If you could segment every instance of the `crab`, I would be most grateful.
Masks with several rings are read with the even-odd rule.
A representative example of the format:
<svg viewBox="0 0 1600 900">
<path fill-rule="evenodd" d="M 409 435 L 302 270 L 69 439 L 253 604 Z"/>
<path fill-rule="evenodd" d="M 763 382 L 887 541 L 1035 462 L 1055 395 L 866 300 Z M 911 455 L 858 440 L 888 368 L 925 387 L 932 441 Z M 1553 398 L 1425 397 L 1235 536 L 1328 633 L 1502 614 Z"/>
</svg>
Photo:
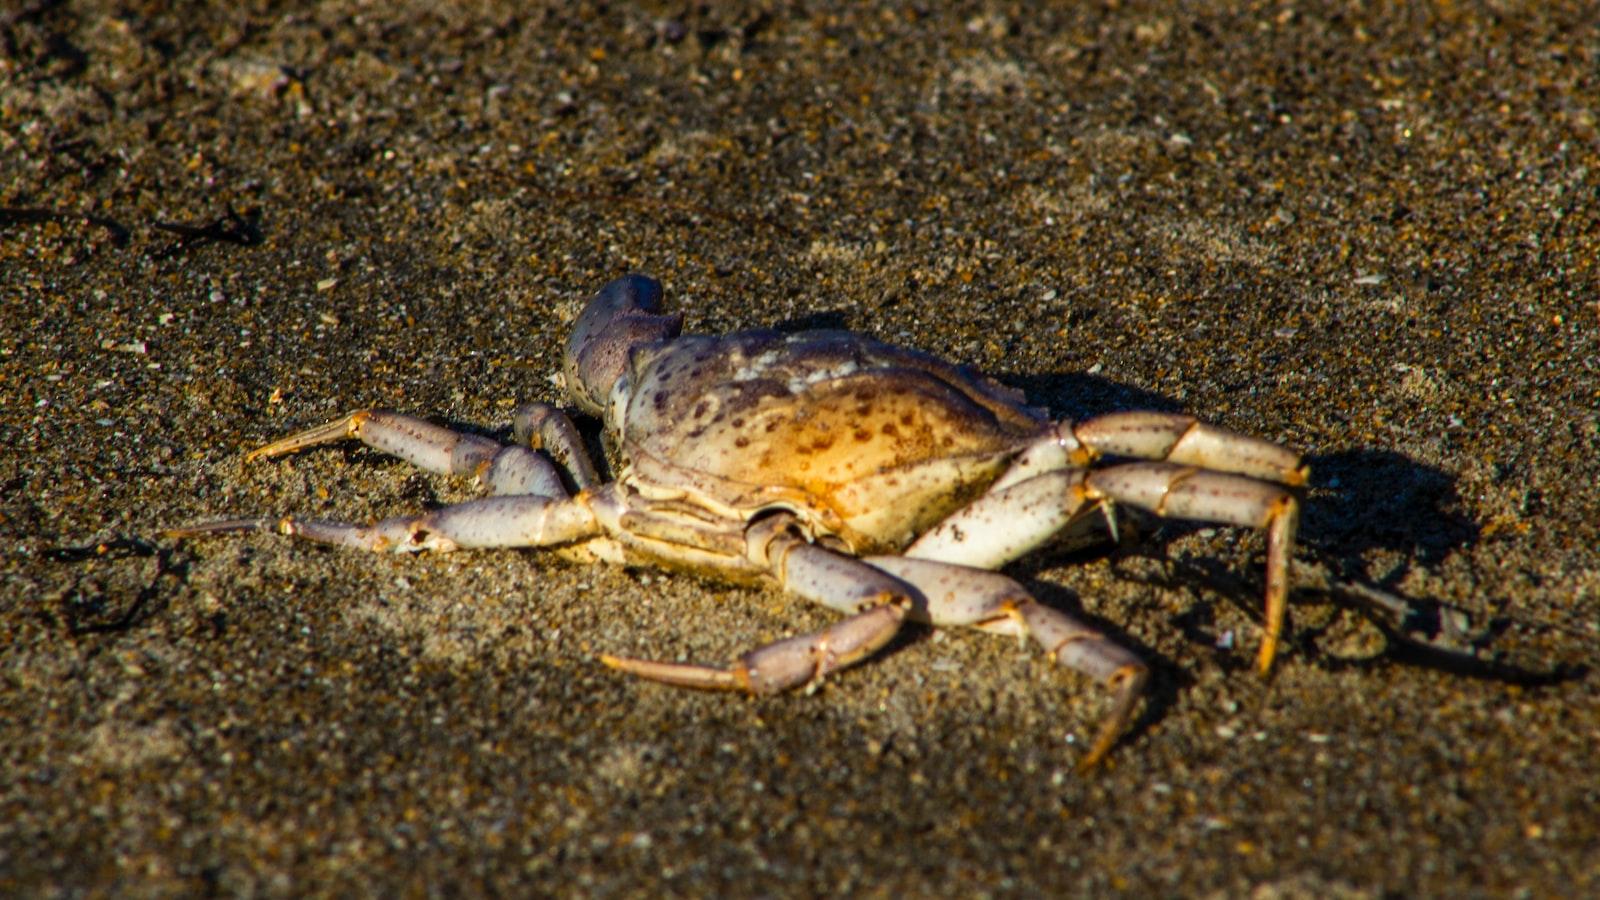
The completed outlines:
<svg viewBox="0 0 1600 900">
<path fill-rule="evenodd" d="M 509 445 L 388 410 L 364 409 L 251 451 L 247 462 L 351 438 L 429 471 L 474 478 L 489 496 L 366 525 L 290 517 L 231 519 L 175 529 L 175 537 L 261 530 L 370 551 L 448 551 L 494 547 L 553 547 L 571 556 L 631 565 L 659 565 L 746 582 L 767 582 L 843 615 L 818 631 L 765 644 L 721 667 L 601 655 L 611 668 L 671 685 L 766 694 L 807 686 L 875 654 L 910 620 L 1032 639 L 1055 661 L 1107 685 L 1113 701 L 1080 766 L 1099 764 L 1127 729 L 1149 676 L 1145 663 L 1084 620 L 1036 600 L 1020 584 L 995 570 L 1050 541 L 1113 531 L 1117 504 L 1171 517 L 1264 529 L 1267 536 L 1264 625 L 1257 666 L 1264 675 L 1272 665 L 1284 619 L 1298 506 L 1296 491 L 1309 474 L 1297 452 L 1175 413 L 1122 411 L 1079 422 L 1051 420 L 1015 390 L 936 357 L 848 331 L 744 331 L 723 336 L 681 335 L 682 315 L 663 313 L 661 284 L 636 273 L 613 281 L 591 298 L 566 341 L 561 382 L 578 410 L 602 419 L 617 462 L 614 481 L 602 481 L 571 418 L 552 405 L 536 403 L 518 408 Z"/>
</svg>

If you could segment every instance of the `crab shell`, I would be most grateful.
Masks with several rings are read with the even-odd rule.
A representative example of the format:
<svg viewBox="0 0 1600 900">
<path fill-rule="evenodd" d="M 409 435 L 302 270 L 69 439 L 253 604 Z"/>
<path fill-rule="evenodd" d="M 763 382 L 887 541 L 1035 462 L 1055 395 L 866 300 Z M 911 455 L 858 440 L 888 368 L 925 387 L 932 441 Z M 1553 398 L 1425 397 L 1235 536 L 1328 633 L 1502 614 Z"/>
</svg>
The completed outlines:
<svg viewBox="0 0 1600 900">
<path fill-rule="evenodd" d="M 894 552 L 983 492 L 1049 423 L 1042 411 L 1024 405 L 1021 393 L 932 356 L 843 331 L 814 331 L 786 334 L 759 329 L 722 336 L 683 336 L 632 348 L 626 372 L 613 386 L 606 418 L 621 438 L 624 483 L 652 501 L 677 501 L 721 517 L 747 521 L 779 508 L 794 513 L 814 538 L 833 537 L 853 554 Z"/>
</svg>

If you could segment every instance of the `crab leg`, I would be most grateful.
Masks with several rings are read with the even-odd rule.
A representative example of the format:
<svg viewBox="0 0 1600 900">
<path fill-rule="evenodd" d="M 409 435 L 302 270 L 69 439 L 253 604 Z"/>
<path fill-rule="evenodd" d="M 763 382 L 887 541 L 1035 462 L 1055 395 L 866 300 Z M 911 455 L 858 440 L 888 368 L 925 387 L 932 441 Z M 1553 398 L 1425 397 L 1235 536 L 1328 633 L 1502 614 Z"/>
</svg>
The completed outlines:
<svg viewBox="0 0 1600 900">
<path fill-rule="evenodd" d="M 224 520 L 167 530 L 168 536 L 184 538 L 226 533 L 249 532 L 279 533 L 318 542 L 378 552 L 452 551 L 459 549 L 506 547 L 539 547 L 570 542 L 598 535 L 602 530 L 587 502 L 588 494 L 572 500 L 522 495 L 484 498 L 443 507 L 419 516 L 396 516 L 368 525 L 320 520 L 303 520 L 292 517 Z"/>
<path fill-rule="evenodd" d="M 993 488 L 1002 489 L 1047 471 L 1065 468 L 1085 468 L 1105 455 L 1170 462 L 1295 486 L 1306 483 L 1309 472 L 1298 453 L 1276 444 L 1206 423 L 1188 415 L 1153 412 L 1125 412 L 1105 415 L 1079 423 L 1063 421 L 1051 428 L 1044 437 L 1028 448 Z"/>
<path fill-rule="evenodd" d="M 865 562 L 913 585 L 920 593 L 911 617 L 937 625 L 966 625 L 994 633 L 1032 637 L 1054 661 L 1101 681 L 1114 691 L 1113 708 L 1079 767 L 1089 769 L 1105 757 L 1128 726 L 1148 676 L 1148 668 L 1137 657 L 1090 626 L 1059 610 L 1040 604 L 1023 587 L 1007 577 L 992 572 L 936 561 L 892 556 L 866 557 Z"/>
<path fill-rule="evenodd" d="M 1258 670 L 1265 676 L 1274 659 L 1285 616 L 1294 538 L 1299 516 L 1299 505 L 1294 495 L 1285 488 L 1253 479 L 1165 463 L 1134 463 L 1093 471 L 1085 482 L 1093 496 L 1137 506 L 1164 517 L 1216 522 L 1264 529 L 1267 533 L 1266 588 L 1264 634 L 1258 657 Z"/>
<path fill-rule="evenodd" d="M 936 560 L 979 569 L 994 569 L 1024 555 L 1048 541 L 1081 514 L 1093 498 L 1084 483 L 1087 473 L 1081 470 L 1056 469 L 983 496 L 949 516 L 913 542 L 903 555 L 913 558 Z"/>
<path fill-rule="evenodd" d="M 809 600 L 852 615 L 812 633 L 770 643 L 744 654 L 728 668 L 661 662 L 601 655 L 604 665 L 646 678 L 692 688 L 742 690 L 757 694 L 774 693 L 802 685 L 814 688 L 826 675 L 865 659 L 892 640 L 915 603 L 916 593 L 902 581 L 859 560 L 811 544 L 792 532 L 788 517 L 778 516 L 756 522 L 747 533 L 747 554 L 753 563 L 766 566 L 782 587 Z"/>
<path fill-rule="evenodd" d="M 564 500 L 568 495 L 553 465 L 533 450 L 522 446 L 506 446 L 485 437 L 457 432 L 408 415 L 380 409 L 357 410 L 337 420 L 292 435 L 247 453 L 245 462 L 288 454 L 307 448 L 347 439 L 356 439 L 370 447 L 398 457 L 428 471 L 443 474 L 472 476 L 493 495 L 529 494 Z"/>
<path fill-rule="evenodd" d="M 1209 424 L 1186 415 L 1150 412 L 1127 412 L 1105 415 L 1076 425 L 1073 429 L 1074 436 L 1098 455 L 1121 455 L 1193 466 L 1215 472 L 1231 473 L 1293 486 L 1304 485 L 1310 473 L 1298 453 L 1274 443 Z"/>
<path fill-rule="evenodd" d="M 569 417 L 559 409 L 547 403 L 531 402 L 517 408 L 513 414 L 513 434 L 516 442 L 536 450 L 543 450 L 565 469 L 579 490 L 586 490 L 599 485 L 601 480 L 589 456 L 579 432 Z"/>
<path fill-rule="evenodd" d="M 1127 464 L 1086 472 L 1071 469 L 1050 471 L 985 495 L 931 529 L 909 547 L 905 555 L 992 570 L 1036 548 L 1088 510 L 1114 503 L 1128 504 L 1162 516 L 1260 528 L 1268 532 L 1264 637 L 1257 666 L 1265 675 L 1274 659 L 1285 612 L 1294 534 L 1298 518 L 1298 502 L 1286 487 L 1248 477 L 1165 463 L 1148 462 Z"/>
</svg>

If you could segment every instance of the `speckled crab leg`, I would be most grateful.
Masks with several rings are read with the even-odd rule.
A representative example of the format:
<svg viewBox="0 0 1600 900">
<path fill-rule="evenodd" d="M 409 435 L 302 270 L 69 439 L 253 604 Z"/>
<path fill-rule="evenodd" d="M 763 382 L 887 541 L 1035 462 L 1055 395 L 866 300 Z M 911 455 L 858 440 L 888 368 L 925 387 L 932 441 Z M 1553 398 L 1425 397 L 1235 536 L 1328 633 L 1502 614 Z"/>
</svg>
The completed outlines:
<svg viewBox="0 0 1600 900">
<path fill-rule="evenodd" d="M 767 644 L 745 654 L 728 667 L 661 662 L 605 655 L 600 659 L 607 666 L 648 679 L 699 689 L 741 690 L 757 694 L 774 693 L 800 686 L 815 687 L 826 675 L 866 659 L 894 638 L 915 602 L 915 591 L 898 579 L 859 560 L 810 544 L 793 532 L 786 517 L 776 516 L 756 522 L 747 533 L 747 554 L 752 562 L 767 568 L 785 590 L 851 615 L 818 631 Z"/>
<path fill-rule="evenodd" d="M 322 520 L 306 520 L 290 516 L 279 518 L 244 518 L 197 524 L 168 530 L 169 537 L 188 538 L 228 533 L 251 532 L 276 533 L 327 544 L 378 552 L 454 551 L 459 549 L 537 547 L 568 543 L 599 535 L 602 531 L 586 495 L 571 500 L 526 495 L 482 498 L 440 508 L 419 516 L 396 516 L 368 525 Z"/>
<path fill-rule="evenodd" d="M 983 496 L 923 535 L 906 550 L 907 557 L 935 560 L 991 570 L 1034 549 L 1088 511 L 1110 503 L 1128 504 L 1165 517 L 1262 528 L 1268 533 L 1264 636 L 1257 667 L 1265 675 L 1274 659 L 1285 615 L 1294 535 L 1298 520 L 1298 501 L 1286 487 L 1253 478 L 1169 463 L 1141 462 L 1085 471 L 1075 469 L 1050 471 Z"/>
<path fill-rule="evenodd" d="M 278 456 L 350 438 L 434 473 L 471 476 L 493 495 L 534 495 L 560 499 L 569 496 L 553 465 L 529 447 L 504 445 L 485 437 L 457 432 L 414 417 L 379 408 L 354 411 L 332 422 L 288 436 L 248 453 L 245 462 Z"/>
<path fill-rule="evenodd" d="M 992 488 L 997 491 L 1047 471 L 1068 468 L 1086 468 L 1104 456 L 1119 456 L 1174 463 L 1294 486 L 1306 484 L 1310 471 L 1298 453 L 1283 446 L 1206 423 L 1188 415 L 1142 411 L 1109 414 L 1077 423 L 1066 421 L 1058 423 L 1028 449 Z"/>
<path fill-rule="evenodd" d="M 1085 484 L 1087 471 L 1062 469 L 1045 473 L 981 497 L 952 514 L 912 543 L 904 553 L 907 557 L 942 561 L 980 569 L 994 569 L 1041 546 L 1083 513 L 1094 498 Z"/>
<path fill-rule="evenodd" d="M 601 480 L 590 458 L 581 436 L 571 419 L 554 405 L 540 402 L 531 402 L 518 407 L 513 414 L 513 432 L 515 441 L 534 450 L 543 450 L 565 469 L 579 490 L 590 489 L 599 485 Z"/>
<path fill-rule="evenodd" d="M 1257 668 L 1263 676 L 1269 672 L 1276 653 L 1286 612 L 1294 540 L 1299 518 L 1299 503 L 1293 493 L 1282 487 L 1246 477 L 1225 474 L 1167 463 L 1134 463 L 1093 471 L 1085 484 L 1096 497 L 1133 505 L 1164 517 L 1253 527 L 1267 531 L 1265 618 Z"/>
<path fill-rule="evenodd" d="M 911 618 L 940 626 L 965 625 L 993 633 L 1033 638 L 1054 661 L 1098 680 L 1113 691 L 1113 707 L 1079 766 L 1081 770 L 1093 767 L 1103 759 L 1128 727 L 1148 677 L 1148 669 L 1138 657 L 1085 623 L 1063 612 L 1039 603 L 1023 587 L 1007 577 L 992 572 L 942 562 L 891 556 L 876 556 L 862 560 L 916 587 L 919 593 Z"/>
</svg>

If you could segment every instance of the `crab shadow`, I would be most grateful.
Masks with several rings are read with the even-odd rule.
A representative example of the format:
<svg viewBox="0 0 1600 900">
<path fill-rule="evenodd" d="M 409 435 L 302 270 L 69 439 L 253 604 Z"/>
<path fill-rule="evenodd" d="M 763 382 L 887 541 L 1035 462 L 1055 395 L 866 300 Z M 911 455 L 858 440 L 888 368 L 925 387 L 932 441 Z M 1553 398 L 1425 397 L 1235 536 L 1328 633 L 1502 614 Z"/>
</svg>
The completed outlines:
<svg viewBox="0 0 1600 900">
<path fill-rule="evenodd" d="M 171 592 L 162 586 L 167 578 L 181 584 L 188 578 L 189 558 L 181 552 L 135 536 L 121 535 L 103 541 L 81 545 L 47 547 L 40 557 L 64 568 L 72 581 L 68 587 L 38 598 L 33 613 L 48 624 L 61 626 L 73 638 L 96 635 L 115 636 L 134 632 L 161 616 L 170 604 Z"/>
<path fill-rule="evenodd" d="M 1328 593 L 1331 599 L 1366 616 L 1388 639 L 1390 651 L 1369 659 L 1341 659 L 1316 652 L 1309 636 L 1301 641 L 1309 657 L 1328 670 L 1371 669 L 1391 661 L 1444 671 L 1462 676 L 1530 687 L 1550 685 L 1586 677 L 1587 666 L 1558 664 L 1551 668 L 1533 668 L 1510 662 L 1491 652 L 1497 639 L 1518 623 L 1500 614 L 1474 623 L 1466 610 L 1433 597 L 1400 597 L 1392 593 L 1415 567 L 1436 567 L 1453 554 L 1475 547 L 1483 537 L 1481 526 L 1462 512 L 1454 475 L 1388 450 L 1356 450 L 1308 457 L 1313 473 L 1313 494 L 1302 515 L 1301 555 L 1321 564 L 1343 588 Z M 1369 581 L 1363 561 L 1374 550 L 1397 556 L 1377 578 Z"/>
<path fill-rule="evenodd" d="M 1399 553 L 1420 565 L 1436 565 L 1453 552 L 1476 545 L 1482 533 L 1478 525 L 1461 512 L 1455 476 L 1436 467 L 1416 462 L 1400 453 L 1387 450 L 1356 450 L 1327 454 L 1314 454 L 1307 456 L 1313 475 L 1310 487 L 1316 493 L 1302 515 L 1302 543 L 1331 554 L 1350 558 L 1376 549 Z M 1402 565 L 1390 579 L 1390 584 L 1406 571 Z"/>
<path fill-rule="evenodd" d="M 773 330 L 782 333 L 792 333 L 808 331 L 822 331 L 845 330 L 849 328 L 849 314 L 842 310 L 827 310 L 807 314 L 784 320 L 771 326 Z"/>
<path fill-rule="evenodd" d="M 1020 373 L 994 374 L 995 379 L 1005 384 L 1023 390 L 1031 404 L 1044 407 L 1054 419 L 1082 420 L 1109 413 L 1127 411 L 1184 412 L 1183 407 L 1178 401 L 1160 394 L 1091 374 L 1077 372 L 1069 373 L 1057 372 L 1040 374 Z"/>
</svg>

